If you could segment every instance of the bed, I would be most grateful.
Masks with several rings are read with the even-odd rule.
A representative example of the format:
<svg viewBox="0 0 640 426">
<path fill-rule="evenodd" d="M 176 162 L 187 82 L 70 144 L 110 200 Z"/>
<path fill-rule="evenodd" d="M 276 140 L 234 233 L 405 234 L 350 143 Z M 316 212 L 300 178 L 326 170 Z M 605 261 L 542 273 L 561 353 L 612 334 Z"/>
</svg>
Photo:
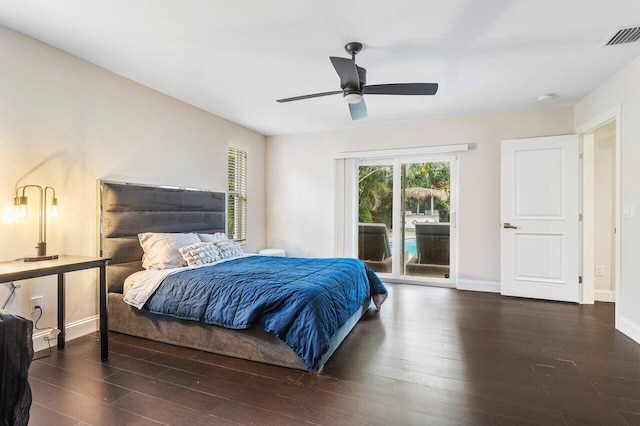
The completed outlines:
<svg viewBox="0 0 640 426">
<path fill-rule="evenodd" d="M 224 193 L 179 188 L 159 187 L 99 180 L 100 220 L 100 254 L 111 259 L 107 273 L 109 330 L 117 332 L 234 357 L 317 373 L 321 371 L 325 363 L 368 309 L 373 309 L 370 293 L 357 302 L 346 315 L 342 312 L 338 323 L 325 338 L 326 344 L 310 358 L 302 355 L 304 351 L 292 344 L 281 330 L 289 331 L 289 325 L 283 328 L 265 327 L 269 319 L 252 322 L 234 323 L 235 319 L 228 320 L 227 327 L 218 326 L 220 320 L 207 318 L 210 324 L 191 320 L 191 314 L 171 312 L 163 315 L 156 313 L 158 304 L 153 304 L 154 299 L 144 302 L 144 309 L 139 309 L 124 302 L 124 285 L 126 278 L 143 269 L 141 262 L 143 251 L 138 237 L 139 233 L 194 233 L 198 235 L 218 235 L 225 232 L 226 205 Z M 248 271 L 265 270 L 292 270 L 294 275 L 305 275 L 300 272 L 312 266 L 310 259 L 268 258 L 261 256 L 241 256 L 218 265 L 204 265 L 200 268 L 190 268 L 167 277 L 158 285 L 175 288 L 165 283 L 174 278 L 178 282 L 188 275 L 207 276 L 217 273 L 219 277 L 236 275 L 237 267 Z M 354 273 L 360 281 L 364 273 L 375 285 L 375 274 L 355 259 L 318 259 L 322 273 L 330 268 L 327 262 L 335 263 L 338 273 Z M 381 303 L 387 295 L 383 287 L 377 287 L 376 302 Z M 253 277 L 242 282 L 261 290 L 263 285 L 255 285 Z M 278 304 L 290 299 L 286 296 Z M 274 281 L 273 275 L 265 280 Z M 309 300 L 315 300 L 320 292 Z M 205 268 L 213 272 L 204 273 Z M 156 292 L 162 293 L 161 286 Z M 304 301 L 304 306 L 312 304 Z"/>
</svg>

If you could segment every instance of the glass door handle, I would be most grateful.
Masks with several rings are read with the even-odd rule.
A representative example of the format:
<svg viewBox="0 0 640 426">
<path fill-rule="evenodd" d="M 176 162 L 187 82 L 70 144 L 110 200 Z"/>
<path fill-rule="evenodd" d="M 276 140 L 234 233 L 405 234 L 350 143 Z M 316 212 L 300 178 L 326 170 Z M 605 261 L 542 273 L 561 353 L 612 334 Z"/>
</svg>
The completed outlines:
<svg viewBox="0 0 640 426">
<path fill-rule="evenodd" d="M 509 223 L 504 223 L 503 226 L 503 228 L 508 229 L 518 229 L 519 227 L 512 225 Z"/>
</svg>

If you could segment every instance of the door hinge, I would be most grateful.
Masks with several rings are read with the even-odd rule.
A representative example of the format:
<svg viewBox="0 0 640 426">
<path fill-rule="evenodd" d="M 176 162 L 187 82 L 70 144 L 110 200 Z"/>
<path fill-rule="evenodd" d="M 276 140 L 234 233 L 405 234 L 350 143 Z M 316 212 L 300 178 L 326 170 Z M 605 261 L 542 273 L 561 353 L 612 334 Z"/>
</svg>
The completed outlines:
<svg viewBox="0 0 640 426">
<path fill-rule="evenodd" d="M 578 218 L 580 222 L 583 221 L 583 214 L 581 213 L 577 216 L 579 216 Z"/>
<path fill-rule="evenodd" d="M 582 284 L 583 282 L 583 277 L 581 276 L 579 276 L 579 284 Z"/>
<path fill-rule="evenodd" d="M 583 153 L 581 152 L 579 152 L 579 159 L 583 159 Z"/>
</svg>

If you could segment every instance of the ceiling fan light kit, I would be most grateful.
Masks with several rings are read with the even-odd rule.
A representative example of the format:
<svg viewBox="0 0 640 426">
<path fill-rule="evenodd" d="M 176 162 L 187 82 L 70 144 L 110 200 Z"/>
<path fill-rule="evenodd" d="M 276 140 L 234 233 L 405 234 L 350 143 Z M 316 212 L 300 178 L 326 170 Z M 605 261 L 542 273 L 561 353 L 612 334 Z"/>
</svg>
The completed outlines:
<svg viewBox="0 0 640 426">
<path fill-rule="evenodd" d="M 355 56 L 364 48 L 361 42 L 350 42 L 345 45 L 345 51 L 351 55 L 351 59 L 338 57 L 330 57 L 331 62 L 340 78 L 341 91 L 325 92 L 280 99 L 276 101 L 282 103 L 342 93 L 344 99 L 348 104 L 352 120 L 357 120 L 367 117 L 367 110 L 363 95 L 367 94 L 376 95 L 435 95 L 438 89 L 438 83 L 404 83 L 373 85 L 366 86 L 366 69 L 356 65 Z"/>
<path fill-rule="evenodd" d="M 347 103 L 352 104 L 361 102 L 363 98 L 362 94 L 358 93 L 350 93 L 348 94 L 344 94 L 343 98 Z"/>
</svg>

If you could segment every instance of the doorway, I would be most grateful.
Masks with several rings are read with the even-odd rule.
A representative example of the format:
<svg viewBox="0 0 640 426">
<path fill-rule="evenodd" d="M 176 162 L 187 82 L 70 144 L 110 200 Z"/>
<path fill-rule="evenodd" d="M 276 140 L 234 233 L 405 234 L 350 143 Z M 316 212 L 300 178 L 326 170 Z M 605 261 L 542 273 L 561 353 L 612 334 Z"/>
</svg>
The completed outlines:
<svg viewBox="0 0 640 426">
<path fill-rule="evenodd" d="M 616 119 L 604 123 L 582 134 L 583 152 L 583 205 L 584 213 L 583 236 L 583 268 L 585 289 L 583 303 L 604 302 L 616 302 L 616 278 L 617 252 L 616 235 L 618 227 L 616 222 L 617 200 L 616 182 L 617 178 L 617 148 Z"/>
</svg>

